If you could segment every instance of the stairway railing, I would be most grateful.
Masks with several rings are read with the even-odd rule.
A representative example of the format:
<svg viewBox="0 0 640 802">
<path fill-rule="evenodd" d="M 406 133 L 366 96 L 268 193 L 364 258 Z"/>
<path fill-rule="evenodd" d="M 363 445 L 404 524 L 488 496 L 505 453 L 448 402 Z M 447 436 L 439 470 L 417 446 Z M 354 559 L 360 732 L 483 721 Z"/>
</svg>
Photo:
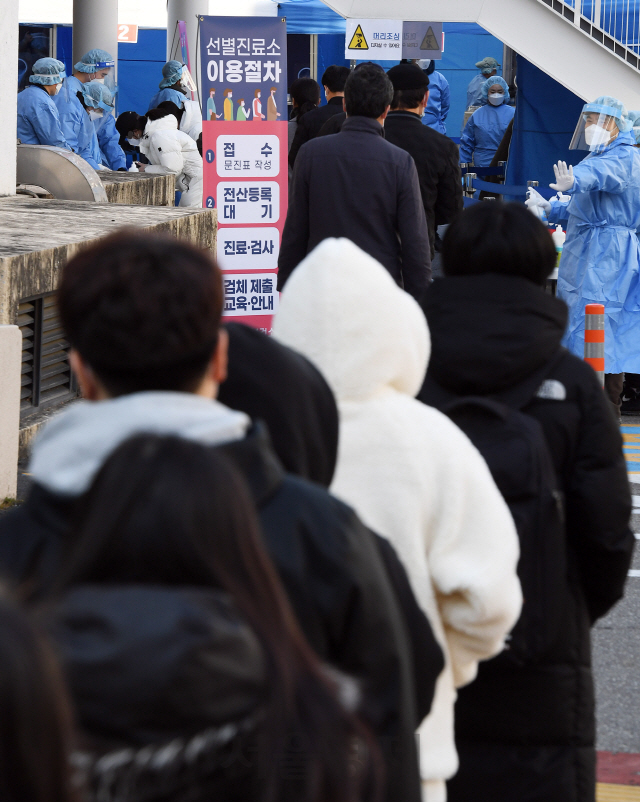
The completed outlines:
<svg viewBox="0 0 640 802">
<path fill-rule="evenodd" d="M 636 0 L 539 0 L 579 29 L 636 70 L 640 71 L 640 2 Z"/>
</svg>

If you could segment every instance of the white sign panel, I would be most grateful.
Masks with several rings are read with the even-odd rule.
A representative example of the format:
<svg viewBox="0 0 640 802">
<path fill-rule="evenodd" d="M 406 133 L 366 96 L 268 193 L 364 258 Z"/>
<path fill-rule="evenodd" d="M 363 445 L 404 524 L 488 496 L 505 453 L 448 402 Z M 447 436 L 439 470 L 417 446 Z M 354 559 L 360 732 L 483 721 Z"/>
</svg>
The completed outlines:
<svg viewBox="0 0 640 802">
<path fill-rule="evenodd" d="M 402 48 L 403 22 L 399 20 L 387 20 L 346 19 L 345 58 L 367 61 L 372 60 L 400 60 Z"/>
<path fill-rule="evenodd" d="M 228 135 L 217 136 L 216 154 L 218 154 L 217 165 L 217 173 L 219 177 L 252 177 L 275 176 L 279 175 L 280 155 L 280 144 L 279 137 L 275 135 Z"/>
<path fill-rule="evenodd" d="M 277 228 L 265 227 L 239 228 L 220 228 L 217 237 L 217 260 L 222 270 L 276 270 L 279 252 L 279 232 Z"/>
<path fill-rule="evenodd" d="M 225 294 L 224 316 L 239 316 L 274 314 L 278 310 L 277 273 L 261 274 L 250 273 L 248 274 L 225 274 L 223 278 Z"/>
<path fill-rule="evenodd" d="M 444 47 L 443 40 L 443 23 L 407 21 L 403 25 L 402 58 L 409 59 L 442 59 Z"/>
<path fill-rule="evenodd" d="M 244 182 L 232 183 L 223 182 L 219 183 L 217 189 L 220 223 L 250 225 L 264 223 L 273 223 L 279 220 L 280 201 L 279 186 L 277 182 L 263 181 L 248 181 Z"/>
</svg>

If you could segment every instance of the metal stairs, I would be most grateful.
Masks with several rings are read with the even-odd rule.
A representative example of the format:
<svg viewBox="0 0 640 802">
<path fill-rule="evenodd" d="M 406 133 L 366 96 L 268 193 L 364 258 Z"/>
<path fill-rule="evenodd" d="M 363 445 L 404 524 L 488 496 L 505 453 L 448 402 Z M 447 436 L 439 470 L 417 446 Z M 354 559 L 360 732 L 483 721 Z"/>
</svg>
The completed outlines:
<svg viewBox="0 0 640 802">
<path fill-rule="evenodd" d="M 343 17 L 441 21 L 446 22 L 476 22 L 571 91 L 587 101 L 601 95 L 612 95 L 619 98 L 631 109 L 640 109 L 640 0 L 392 0 L 322 0 Z"/>
</svg>

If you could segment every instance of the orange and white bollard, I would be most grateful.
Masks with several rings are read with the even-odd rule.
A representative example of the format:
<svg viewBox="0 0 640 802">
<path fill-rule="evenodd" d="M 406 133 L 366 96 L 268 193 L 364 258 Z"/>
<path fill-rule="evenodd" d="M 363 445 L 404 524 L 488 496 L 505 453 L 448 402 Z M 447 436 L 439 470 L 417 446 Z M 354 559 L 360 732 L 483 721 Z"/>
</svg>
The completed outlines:
<svg viewBox="0 0 640 802">
<path fill-rule="evenodd" d="M 588 304 L 585 308 L 584 356 L 584 360 L 591 365 L 598 375 L 601 384 L 604 388 L 605 364 L 605 308 L 603 304 Z"/>
</svg>

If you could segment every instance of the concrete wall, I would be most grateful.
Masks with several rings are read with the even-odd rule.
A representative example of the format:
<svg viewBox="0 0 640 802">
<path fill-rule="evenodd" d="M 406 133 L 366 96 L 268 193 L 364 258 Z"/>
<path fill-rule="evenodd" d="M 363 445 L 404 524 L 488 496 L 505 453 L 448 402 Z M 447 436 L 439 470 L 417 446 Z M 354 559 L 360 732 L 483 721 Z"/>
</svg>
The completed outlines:
<svg viewBox="0 0 640 802">
<path fill-rule="evenodd" d="M 22 341 L 19 328 L 15 325 L 0 325 L 0 503 L 6 498 L 15 498 L 17 486 L 17 463 L 18 459 L 21 359 Z"/>
<path fill-rule="evenodd" d="M 16 122 L 17 104 L 16 97 L 18 74 L 18 4 L 14 0 L 10 0 L 2 4 L 2 12 L 0 16 L 0 62 L 2 66 L 2 79 L 0 83 L 0 109 L 2 109 L 2 124 L 0 128 L 0 184 L 0 196 L 15 194 L 16 178 Z"/>
</svg>

